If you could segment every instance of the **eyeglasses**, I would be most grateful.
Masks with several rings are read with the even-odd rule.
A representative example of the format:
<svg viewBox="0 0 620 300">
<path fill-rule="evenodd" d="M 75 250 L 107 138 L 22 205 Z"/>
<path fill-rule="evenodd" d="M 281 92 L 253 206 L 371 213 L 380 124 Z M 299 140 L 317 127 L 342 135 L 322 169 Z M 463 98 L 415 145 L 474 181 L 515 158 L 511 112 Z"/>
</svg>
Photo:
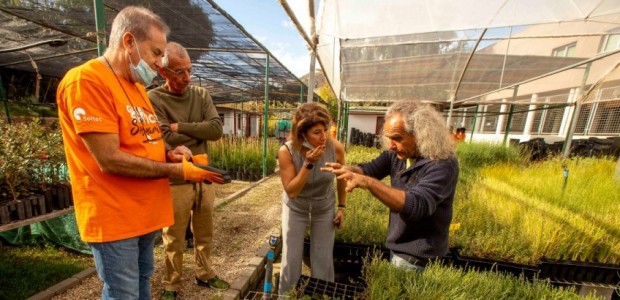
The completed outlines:
<svg viewBox="0 0 620 300">
<path fill-rule="evenodd" d="M 174 70 L 168 67 L 164 67 L 164 69 L 177 76 L 182 76 L 186 74 L 186 72 L 188 76 L 190 76 L 194 73 L 193 72 L 192 68 L 186 69 L 182 69 Z"/>
</svg>

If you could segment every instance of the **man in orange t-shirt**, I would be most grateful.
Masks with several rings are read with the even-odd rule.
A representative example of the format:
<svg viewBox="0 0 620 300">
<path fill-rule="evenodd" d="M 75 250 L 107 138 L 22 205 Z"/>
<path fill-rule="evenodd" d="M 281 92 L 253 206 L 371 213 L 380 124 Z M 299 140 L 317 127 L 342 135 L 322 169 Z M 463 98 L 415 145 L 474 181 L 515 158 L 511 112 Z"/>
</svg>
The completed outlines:
<svg viewBox="0 0 620 300">
<path fill-rule="evenodd" d="M 153 245 L 156 232 L 174 222 L 168 176 L 201 182 L 209 179 L 211 174 L 184 160 L 191 157 L 191 151 L 184 146 L 166 151 L 156 115 L 144 89 L 153 79 L 156 68 L 161 66 L 168 28 L 161 18 L 145 8 L 129 6 L 119 12 L 112 24 L 109 47 L 102 56 L 70 70 L 60 83 L 57 92 L 57 100 L 66 156 L 71 180 L 76 217 L 81 238 L 90 245 L 98 274 L 104 284 L 102 299 L 150 299 L 150 287 L 149 278 L 153 272 Z"/>
</svg>

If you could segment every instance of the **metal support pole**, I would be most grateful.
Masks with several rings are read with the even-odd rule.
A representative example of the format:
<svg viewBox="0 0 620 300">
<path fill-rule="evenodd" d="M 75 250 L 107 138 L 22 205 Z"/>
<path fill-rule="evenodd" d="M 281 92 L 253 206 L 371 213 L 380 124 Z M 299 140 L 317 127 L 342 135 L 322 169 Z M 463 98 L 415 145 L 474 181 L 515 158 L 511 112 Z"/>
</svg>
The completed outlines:
<svg viewBox="0 0 620 300">
<path fill-rule="evenodd" d="M 469 142 L 471 143 L 473 140 L 473 138 L 475 130 L 477 120 L 477 116 L 479 108 L 479 105 L 476 105 L 476 109 L 475 110 L 472 124 L 472 128 L 470 136 L 470 138 Z"/>
<path fill-rule="evenodd" d="M 513 115 L 515 105 L 511 103 L 509 111 L 508 119 L 506 123 L 504 135 L 503 140 L 503 145 L 506 145 L 508 138 Z"/>
<path fill-rule="evenodd" d="M 308 79 L 308 90 L 307 101 L 308 103 L 313 101 L 314 90 L 315 84 L 315 73 L 316 55 L 316 51 L 318 42 L 318 38 L 316 35 L 315 10 L 314 4 L 314 0 L 308 0 L 308 10 L 310 22 L 310 34 L 311 44 L 309 45 L 310 53 L 310 67 Z"/>
<path fill-rule="evenodd" d="M 5 112 L 8 124 L 11 124 L 10 115 L 8 105 L 8 100 L 6 95 L 6 91 L 3 84 L 1 77 L 0 78 L 0 99 L 3 101 L 4 105 Z"/>
<path fill-rule="evenodd" d="M 303 89 L 304 91 L 303 86 L 304 88 L 303 84 L 300 84 L 300 103 L 303 103 Z"/>
<path fill-rule="evenodd" d="M 98 56 L 102 56 L 106 48 L 106 35 L 105 28 L 106 24 L 105 20 L 103 0 L 94 0 L 94 8 L 96 28 L 97 44 Z"/>
<path fill-rule="evenodd" d="M 506 123 L 503 141 L 503 145 L 506 145 L 508 138 L 510 128 L 512 120 L 515 105 L 511 104 L 510 107 L 509 112 L 508 119 Z M 516 103 L 515 102 L 518 92 L 519 86 L 515 86 L 513 90 L 513 92 L 512 103 Z"/>
<path fill-rule="evenodd" d="M 344 113 L 345 115 L 344 108 L 346 106 L 346 102 L 342 101 L 339 101 L 339 105 L 340 107 L 339 111 L 340 115 L 339 117 L 338 132 L 338 137 L 339 141 L 340 141 L 346 145 L 347 141 L 344 138 L 344 122 L 345 120 Z"/>
<path fill-rule="evenodd" d="M 313 101 L 313 94 L 315 82 L 315 75 L 316 55 L 316 51 L 313 49 L 310 54 L 310 70 L 308 78 L 308 88 L 307 101 L 308 103 Z"/>
<path fill-rule="evenodd" d="M 342 136 L 342 112 L 342 102 L 343 102 L 340 97 L 337 99 L 338 103 L 337 120 L 337 139 L 342 142 L 343 141 Z"/>
<path fill-rule="evenodd" d="M 246 128 L 249 121 L 248 119 L 248 115 L 246 114 L 244 114 L 243 103 L 243 91 L 241 91 L 240 99 L 241 101 L 241 105 L 242 123 L 242 136 L 245 137 L 247 136 Z"/>
<path fill-rule="evenodd" d="M 345 102 L 344 105 L 344 115 L 342 119 L 344 125 L 342 126 L 344 130 L 342 133 L 342 136 L 344 142 L 345 140 L 347 145 L 349 143 L 348 139 L 349 135 L 349 102 Z"/>
<path fill-rule="evenodd" d="M 469 57 L 462 70 L 460 77 L 453 94 L 450 99 L 450 106 L 446 123 L 449 127 L 450 126 L 452 121 L 452 113 L 457 94 L 459 90 L 461 84 L 463 80 L 468 67 L 475 53 L 475 52 L 487 30 L 486 27 L 481 33 L 477 40 L 477 41 L 470 53 Z"/>
<path fill-rule="evenodd" d="M 266 57 L 265 78 L 265 92 L 263 120 L 263 144 L 262 171 L 263 178 L 267 176 L 267 145 L 268 127 L 269 93 L 269 66 L 270 58 L 268 53 Z"/>
<path fill-rule="evenodd" d="M 585 68 L 581 84 L 579 91 L 580 94 L 575 97 L 575 106 L 572 117 L 570 121 L 569 131 L 568 131 L 564 145 L 563 154 L 564 159 L 569 157 L 571 149 L 571 145 L 573 136 L 577 121 L 578 120 L 581 108 L 581 103 L 585 100 L 581 98 L 585 95 L 584 91 L 587 78 L 589 74 L 591 63 L 588 63 Z"/>
</svg>

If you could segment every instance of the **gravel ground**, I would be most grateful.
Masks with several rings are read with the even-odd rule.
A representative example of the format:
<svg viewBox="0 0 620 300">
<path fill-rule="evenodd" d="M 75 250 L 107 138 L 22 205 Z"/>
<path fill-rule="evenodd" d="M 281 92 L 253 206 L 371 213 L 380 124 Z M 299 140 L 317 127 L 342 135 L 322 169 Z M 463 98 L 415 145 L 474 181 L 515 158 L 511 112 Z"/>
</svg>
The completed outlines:
<svg viewBox="0 0 620 300">
<path fill-rule="evenodd" d="M 280 223 L 281 211 L 281 195 L 282 189 L 279 176 L 275 175 L 252 189 L 245 195 L 225 205 L 218 207 L 215 212 L 214 247 L 212 253 L 212 261 L 214 269 L 220 277 L 231 283 L 236 279 L 241 271 L 254 256 L 262 244 L 267 241 L 270 234 L 277 229 Z M 206 299 L 219 298 L 220 292 L 216 292 L 207 288 L 198 287 L 193 283 L 195 263 L 192 249 L 186 249 L 184 256 L 184 270 L 182 288 L 178 299 Z M 101 299 L 101 291 L 102 285 L 97 276 L 93 275 L 77 286 L 52 299 L 58 300 L 93 299 Z M 162 289 L 161 280 L 164 271 L 163 258 L 163 249 L 160 244 L 155 250 L 155 273 L 151 279 L 152 289 L 152 299 L 158 299 Z M 250 185 L 249 183 L 235 181 L 231 184 L 220 186 L 216 191 L 216 198 L 221 199 Z"/>
</svg>

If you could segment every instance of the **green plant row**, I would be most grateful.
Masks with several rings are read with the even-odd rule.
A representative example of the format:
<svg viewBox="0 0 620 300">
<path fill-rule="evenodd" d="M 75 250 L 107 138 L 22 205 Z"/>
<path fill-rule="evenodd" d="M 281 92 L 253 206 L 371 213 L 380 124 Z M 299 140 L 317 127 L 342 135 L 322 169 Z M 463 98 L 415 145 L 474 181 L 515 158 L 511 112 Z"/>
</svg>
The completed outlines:
<svg viewBox="0 0 620 300">
<path fill-rule="evenodd" d="M 599 299 L 592 295 L 584 297 L 576 294 L 573 288 L 562 288 L 554 287 L 547 281 L 529 282 L 523 278 L 516 278 L 511 275 L 506 275 L 494 272 L 479 272 L 471 270 L 467 271 L 434 263 L 429 264 L 423 272 L 408 271 L 395 267 L 388 262 L 375 257 L 365 262 L 363 270 L 365 280 L 367 287 L 365 294 L 359 298 L 366 299 L 408 299 L 429 300 L 444 299 L 448 300 L 491 299 L 506 300 L 510 299 L 521 300 L 530 299 L 534 300 L 543 299 Z"/>
<path fill-rule="evenodd" d="M 211 166 L 232 172 L 245 172 L 257 174 L 262 174 L 263 154 L 262 156 L 263 143 L 263 139 L 252 138 L 224 137 L 218 140 L 208 143 L 209 162 Z M 278 140 L 267 139 L 267 174 L 271 174 L 275 170 L 276 164 L 276 159 L 278 148 Z"/>
<path fill-rule="evenodd" d="M 336 230 L 335 240 L 338 242 L 367 245 L 380 245 L 384 243 L 386 239 L 389 215 L 389 209 L 367 191 L 365 190 L 357 189 L 347 195 L 347 205 L 344 226 L 340 229 Z"/>
<path fill-rule="evenodd" d="M 347 195 L 347 206 L 345 216 L 345 224 L 341 229 L 337 230 L 335 240 L 338 242 L 369 245 L 379 245 L 385 242 L 387 231 L 389 212 L 387 207 L 365 190 L 357 189 Z M 362 163 L 368 162 L 375 158 L 380 154 L 382 150 L 358 145 L 347 145 L 345 160 L 346 165 L 356 165 Z M 385 178 L 384 183 L 389 184 L 389 178 Z"/>
<path fill-rule="evenodd" d="M 620 187 L 614 180 L 615 162 L 603 159 L 566 160 L 554 159 L 525 166 L 510 164 L 497 164 L 480 169 L 480 176 L 468 189 L 466 198 L 460 198 L 455 203 L 454 218 L 453 222 L 461 223 L 460 230 L 451 235 L 451 245 L 463 247 L 463 254 L 513 261 L 520 263 L 535 264 L 542 258 L 600 262 L 616 264 L 620 263 L 620 206 L 618 202 Z M 564 189 L 563 164 L 569 169 L 569 176 Z"/>
<path fill-rule="evenodd" d="M 461 247 L 464 255 L 536 265 L 542 258 L 600 262 L 616 264 L 620 263 L 620 206 L 617 202 L 620 186 L 613 179 L 616 162 L 604 159 L 586 159 L 562 161 L 558 159 L 532 163 L 528 162 L 527 155 L 516 148 L 493 144 L 461 143 L 457 150 L 460 167 L 459 181 L 454 205 L 453 224 L 459 224 L 459 230 L 451 231 L 449 245 Z M 357 190 L 348 195 L 345 227 L 336 232 L 336 241 L 378 246 L 385 242 L 388 213 L 384 205 L 365 190 Z M 347 163 L 368 161 L 377 155 L 376 149 L 361 147 L 351 147 L 346 157 Z M 569 170 L 569 176 L 565 184 L 563 173 L 563 166 Z"/>
<path fill-rule="evenodd" d="M 370 162 L 373 159 L 379 156 L 383 150 L 372 147 L 371 148 L 363 146 L 357 145 L 347 145 L 345 160 L 347 165 L 356 165 L 362 163 Z"/>
<path fill-rule="evenodd" d="M 37 119 L 29 123 L 6 124 L 4 120 L 0 119 L 0 163 L 0 203 L 4 200 L 16 200 L 22 196 L 28 195 L 33 192 L 43 190 L 50 186 L 67 182 L 66 162 L 60 129 L 51 129 L 40 124 Z"/>
</svg>

